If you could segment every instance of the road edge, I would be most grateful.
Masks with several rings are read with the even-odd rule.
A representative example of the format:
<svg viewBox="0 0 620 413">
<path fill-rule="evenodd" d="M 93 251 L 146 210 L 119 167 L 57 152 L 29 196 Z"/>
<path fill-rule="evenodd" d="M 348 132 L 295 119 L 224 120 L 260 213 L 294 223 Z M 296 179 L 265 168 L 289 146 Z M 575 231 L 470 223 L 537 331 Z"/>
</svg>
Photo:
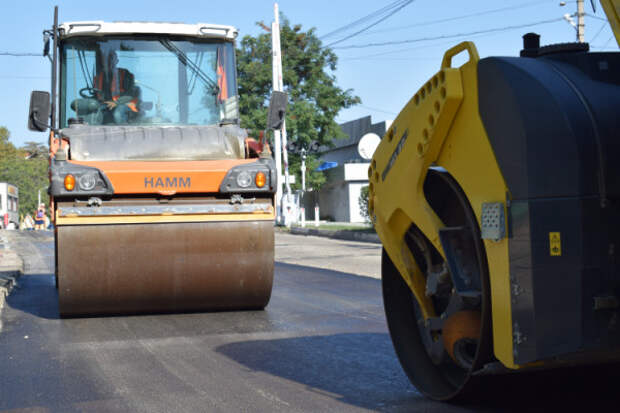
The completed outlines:
<svg viewBox="0 0 620 413">
<path fill-rule="evenodd" d="M 295 235 L 308 235 L 353 241 L 367 242 L 380 244 L 381 242 L 377 234 L 352 230 L 332 230 L 312 228 L 292 227 L 289 229 L 278 229 L 282 232 L 288 232 Z"/>
<path fill-rule="evenodd" d="M 2 322 L 1 317 L 3 309 L 5 305 L 6 299 L 17 285 L 17 282 L 23 273 L 23 261 L 19 255 L 12 249 L 6 232 L 8 230 L 0 230 L 0 332 L 2 329 Z"/>
</svg>

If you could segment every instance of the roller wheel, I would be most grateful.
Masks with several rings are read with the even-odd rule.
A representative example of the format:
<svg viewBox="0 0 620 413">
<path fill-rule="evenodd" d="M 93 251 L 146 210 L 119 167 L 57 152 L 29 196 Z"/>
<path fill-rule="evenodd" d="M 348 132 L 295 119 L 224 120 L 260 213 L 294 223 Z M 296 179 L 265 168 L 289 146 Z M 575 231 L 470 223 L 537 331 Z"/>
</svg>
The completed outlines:
<svg viewBox="0 0 620 413">
<path fill-rule="evenodd" d="M 421 231 L 412 225 L 404 239 L 426 280 L 426 293 L 431 299 L 436 316 L 428 320 L 424 319 L 419 305 L 412 292 L 385 251 L 382 256 L 382 285 L 385 311 L 389 330 L 396 353 L 405 372 L 414 386 L 422 393 L 435 400 L 463 400 L 476 396 L 481 377 L 472 374 L 491 361 L 490 315 L 487 262 L 476 219 L 464 194 L 456 182 L 446 173 L 429 173 L 431 192 L 426 194 L 427 199 L 446 227 L 465 228 L 464 232 L 471 247 L 465 250 L 468 268 L 476 268 L 474 272 L 481 290 L 478 296 L 465 296 L 454 288 L 448 266 Z"/>
</svg>

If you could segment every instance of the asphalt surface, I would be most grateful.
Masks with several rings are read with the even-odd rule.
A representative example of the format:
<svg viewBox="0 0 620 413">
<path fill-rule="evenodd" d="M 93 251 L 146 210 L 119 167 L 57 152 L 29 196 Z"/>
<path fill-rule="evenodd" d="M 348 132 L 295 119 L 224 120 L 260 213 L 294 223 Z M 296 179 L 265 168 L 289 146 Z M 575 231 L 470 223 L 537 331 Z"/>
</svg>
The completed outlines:
<svg viewBox="0 0 620 413">
<path fill-rule="evenodd" d="M 275 256 L 276 261 L 291 264 L 315 268 L 319 268 L 359 275 L 380 279 L 381 265 L 381 254 L 382 248 L 379 244 L 349 240 L 331 239 L 315 236 L 295 235 L 284 232 L 280 232 L 276 235 L 277 245 Z"/>
<path fill-rule="evenodd" d="M 11 237 L 12 246 L 23 254 L 25 271 L 2 313 L 3 329 L 0 333 L 0 409 L 27 412 L 117 411 L 174 412 L 275 412 L 436 411 L 441 412 L 482 411 L 570 411 L 577 401 L 593 407 L 604 393 L 561 388 L 557 393 L 549 393 L 545 384 L 524 390 L 512 383 L 501 391 L 494 390 L 466 407 L 428 401 L 411 386 L 397 360 L 385 325 L 379 280 L 339 271 L 286 263 L 289 252 L 309 244 L 308 238 L 276 235 L 277 260 L 273 296 L 267 310 L 258 312 L 229 312 L 59 319 L 53 277 L 53 240 L 50 232 L 14 232 Z M 330 265 L 320 255 L 331 256 L 337 249 L 354 261 L 356 252 L 365 251 L 356 245 L 332 245 L 326 239 L 323 252 L 315 245 L 318 265 Z M 607 383 L 617 387 L 617 380 Z"/>
<path fill-rule="evenodd" d="M 53 276 L 53 240 L 50 232 L 15 233 L 11 240 L 15 249 L 22 252 L 25 266 L 19 285 L 8 299 L 3 314 L 4 327 L 0 335 L 0 371 L 3 377 L 0 386 L 0 409 L 25 409 L 29 411 L 180 411 L 184 412 L 203 411 L 353 411 L 380 410 L 407 411 L 411 405 L 432 406 L 409 383 L 396 360 L 384 321 L 379 281 L 343 273 L 281 263 L 277 263 L 272 301 L 264 312 L 232 312 L 59 319 Z"/>
</svg>

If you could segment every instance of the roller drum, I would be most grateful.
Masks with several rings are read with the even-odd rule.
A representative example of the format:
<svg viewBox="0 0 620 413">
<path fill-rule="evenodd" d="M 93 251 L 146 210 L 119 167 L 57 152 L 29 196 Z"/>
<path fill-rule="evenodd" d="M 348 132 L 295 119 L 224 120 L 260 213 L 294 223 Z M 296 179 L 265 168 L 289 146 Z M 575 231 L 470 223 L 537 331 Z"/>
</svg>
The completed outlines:
<svg viewBox="0 0 620 413">
<path fill-rule="evenodd" d="M 61 226 L 57 228 L 59 307 L 61 316 L 192 311 L 206 310 L 263 309 L 269 301 L 272 289 L 274 258 L 274 230 L 272 221 L 247 221 L 243 222 L 207 222 Z"/>
</svg>

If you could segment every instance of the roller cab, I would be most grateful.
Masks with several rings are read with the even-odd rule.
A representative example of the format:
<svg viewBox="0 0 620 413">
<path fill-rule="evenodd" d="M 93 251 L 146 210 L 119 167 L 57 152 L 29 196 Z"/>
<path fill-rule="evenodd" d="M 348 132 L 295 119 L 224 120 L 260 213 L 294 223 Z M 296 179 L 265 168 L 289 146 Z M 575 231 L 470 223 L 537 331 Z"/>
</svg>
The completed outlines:
<svg viewBox="0 0 620 413">
<path fill-rule="evenodd" d="M 465 42 L 446 52 L 441 69 L 412 97 L 383 138 L 369 167 L 369 204 L 371 216 L 384 247 L 382 274 L 384 302 L 390 334 L 402 365 L 414 385 L 430 397 L 441 400 L 464 397 L 476 389 L 487 375 L 535 369 L 619 361 L 620 331 L 614 326 L 620 311 L 620 271 L 616 263 L 620 234 L 620 146 L 617 141 L 620 122 L 616 112 L 620 104 L 620 58 L 618 53 L 591 53 L 586 44 L 569 44 L 540 47 L 535 36 L 527 35 L 522 57 L 491 57 L 480 60 L 473 43 Z M 452 56 L 466 52 L 470 59 L 458 69 L 451 66 Z"/>
<path fill-rule="evenodd" d="M 46 34 L 54 40 L 53 55 L 59 69 L 52 86 L 52 127 L 57 123 L 50 137 L 50 193 L 52 197 L 55 229 L 56 275 L 61 316 L 234 309 L 263 309 L 270 299 L 273 276 L 274 244 L 273 226 L 276 173 L 268 146 L 251 138 L 240 128 L 233 42 L 238 32 L 233 27 L 207 24 L 137 23 L 89 21 L 57 24 Z M 32 129 L 42 129 L 45 125 L 45 100 L 34 91 L 29 122 Z M 58 107 L 54 107 L 56 90 Z"/>
</svg>

